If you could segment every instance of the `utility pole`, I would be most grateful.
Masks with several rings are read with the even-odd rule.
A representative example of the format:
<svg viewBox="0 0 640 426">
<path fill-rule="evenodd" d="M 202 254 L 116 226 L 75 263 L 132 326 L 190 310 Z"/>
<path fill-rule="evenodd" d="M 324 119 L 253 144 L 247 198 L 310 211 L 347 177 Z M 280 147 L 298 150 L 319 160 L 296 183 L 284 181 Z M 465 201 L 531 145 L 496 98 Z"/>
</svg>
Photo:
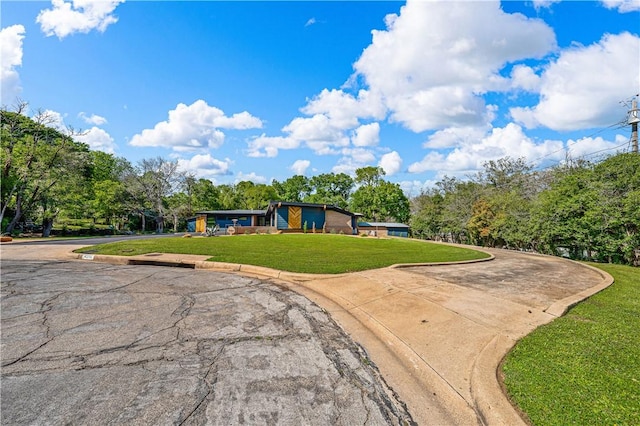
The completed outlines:
<svg viewBox="0 0 640 426">
<path fill-rule="evenodd" d="M 628 113 L 628 122 L 632 127 L 631 142 L 632 148 L 632 152 L 638 154 L 638 124 L 640 121 L 639 112 L 636 99 L 633 99 L 632 102 L 631 109 Z"/>
</svg>

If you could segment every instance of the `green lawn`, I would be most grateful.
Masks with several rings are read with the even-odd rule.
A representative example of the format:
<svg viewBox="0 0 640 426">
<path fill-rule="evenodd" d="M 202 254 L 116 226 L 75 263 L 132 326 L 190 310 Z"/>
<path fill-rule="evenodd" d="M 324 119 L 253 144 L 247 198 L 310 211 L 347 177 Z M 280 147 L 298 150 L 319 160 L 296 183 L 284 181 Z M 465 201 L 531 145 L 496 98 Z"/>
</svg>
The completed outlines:
<svg viewBox="0 0 640 426">
<path fill-rule="evenodd" d="M 272 235 L 242 235 L 230 237 L 190 238 L 167 238 L 125 241 L 84 248 L 77 251 L 113 255 L 135 255 L 156 252 L 207 255 L 213 261 L 258 265 L 291 272 L 312 273 L 340 273 L 358 271 L 383 267 L 398 263 L 440 262 L 479 259 L 489 257 L 486 253 L 468 249 L 407 239 L 383 239 L 324 234 L 277 234 Z"/>
<path fill-rule="evenodd" d="M 626 266 L 593 264 L 613 275 L 615 283 L 607 289 L 574 307 L 566 316 L 538 329 L 520 341 L 506 358 L 503 367 L 506 388 L 513 401 L 527 414 L 534 425 L 640 425 L 640 269 Z"/>
</svg>

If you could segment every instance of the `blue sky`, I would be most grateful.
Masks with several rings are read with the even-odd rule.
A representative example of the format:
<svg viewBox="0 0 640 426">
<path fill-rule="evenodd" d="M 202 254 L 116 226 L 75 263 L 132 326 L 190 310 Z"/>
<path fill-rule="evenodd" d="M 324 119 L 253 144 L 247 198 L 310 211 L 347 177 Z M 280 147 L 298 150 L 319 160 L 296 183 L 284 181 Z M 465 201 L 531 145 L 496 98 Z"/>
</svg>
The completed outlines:
<svg viewBox="0 0 640 426">
<path fill-rule="evenodd" d="M 371 165 L 384 167 L 388 180 L 399 183 L 412 196 L 447 175 L 463 178 L 479 170 L 484 162 L 506 156 L 523 157 L 539 168 L 572 158 L 629 150 L 630 127 L 618 125 L 629 108 L 622 103 L 640 92 L 640 0 L 570 1 L 520 1 L 298 2 L 195 1 L 167 2 L 107 0 L 56 0 L 52 2 L 3 1 L 1 10 L 2 74 L 2 104 L 10 108 L 18 98 L 28 102 L 32 110 L 49 110 L 61 127 L 70 126 L 85 133 L 77 138 L 97 149 L 116 154 L 134 162 L 157 155 L 178 161 L 182 168 L 219 184 L 250 180 L 261 184 L 294 176 L 336 172 L 353 173 L 356 168 Z"/>
</svg>

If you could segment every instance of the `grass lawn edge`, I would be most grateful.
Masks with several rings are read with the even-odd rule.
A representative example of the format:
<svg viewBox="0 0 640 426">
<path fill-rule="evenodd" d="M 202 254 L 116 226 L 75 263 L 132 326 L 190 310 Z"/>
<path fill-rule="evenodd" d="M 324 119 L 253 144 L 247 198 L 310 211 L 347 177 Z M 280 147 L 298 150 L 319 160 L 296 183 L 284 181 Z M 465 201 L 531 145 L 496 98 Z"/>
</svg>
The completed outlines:
<svg viewBox="0 0 640 426">
<path fill-rule="evenodd" d="M 166 258 L 193 255 L 208 256 L 205 261 L 220 265 L 224 269 L 234 268 L 225 264 L 252 266 L 266 268 L 284 272 L 308 274 L 339 274 L 390 267 L 397 268 L 410 266 L 465 263 L 490 260 L 494 257 L 489 253 L 476 248 L 447 245 L 419 240 L 395 238 L 367 238 L 357 237 L 345 238 L 339 235 L 310 235 L 303 237 L 283 235 L 275 239 L 271 235 L 206 238 L 173 238 L 146 240 L 136 240 L 85 247 L 74 251 L 81 254 L 126 256 L 130 258 L 156 253 L 164 253 Z M 252 244 L 260 239 L 259 243 L 267 243 L 264 247 L 259 244 Z M 298 258 L 290 253 L 303 253 Z M 309 245 L 309 240 L 319 244 Z M 334 244 L 325 244 L 332 240 Z"/>
</svg>

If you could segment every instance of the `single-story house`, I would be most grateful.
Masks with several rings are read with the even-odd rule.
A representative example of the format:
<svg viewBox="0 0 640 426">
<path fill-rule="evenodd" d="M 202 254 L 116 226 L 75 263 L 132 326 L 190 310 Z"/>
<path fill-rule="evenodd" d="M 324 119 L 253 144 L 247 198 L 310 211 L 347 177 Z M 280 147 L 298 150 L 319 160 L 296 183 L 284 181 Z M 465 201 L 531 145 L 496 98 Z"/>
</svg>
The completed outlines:
<svg viewBox="0 0 640 426">
<path fill-rule="evenodd" d="M 187 222 L 187 232 L 204 233 L 209 228 L 219 227 L 221 233 L 274 233 L 279 232 L 340 233 L 350 235 L 361 233 L 378 236 L 409 237 L 409 226 L 401 223 L 377 222 L 359 222 L 360 214 L 350 212 L 333 205 L 296 202 L 272 201 L 266 210 L 218 210 L 197 212 L 195 217 L 189 218 Z"/>
<path fill-rule="evenodd" d="M 222 232 L 226 233 L 232 227 L 234 233 L 277 232 L 309 232 L 341 233 L 351 235 L 357 234 L 357 221 L 358 215 L 332 205 L 294 202 L 272 201 L 266 210 L 221 210 L 196 212 L 196 216 L 187 220 L 187 232 L 204 233 L 209 228 L 213 228 L 217 225 Z"/>
<path fill-rule="evenodd" d="M 377 222 L 358 222 L 358 228 L 359 232 L 374 236 L 380 236 L 408 237 L 409 235 L 409 226 L 401 223 Z"/>
<path fill-rule="evenodd" d="M 262 227 L 266 226 L 266 210 L 214 210 L 212 211 L 204 211 L 196 212 L 196 216 L 187 220 L 187 232 L 193 232 L 202 233 L 206 232 L 206 228 L 212 228 L 217 225 L 221 230 L 227 229 L 231 226 L 236 227 Z"/>
<path fill-rule="evenodd" d="M 351 235 L 357 234 L 357 214 L 352 213 L 333 205 L 295 202 L 271 202 L 266 212 L 266 217 L 270 226 L 279 231 L 301 232 L 305 230 L 309 232 L 341 233 Z"/>
</svg>

